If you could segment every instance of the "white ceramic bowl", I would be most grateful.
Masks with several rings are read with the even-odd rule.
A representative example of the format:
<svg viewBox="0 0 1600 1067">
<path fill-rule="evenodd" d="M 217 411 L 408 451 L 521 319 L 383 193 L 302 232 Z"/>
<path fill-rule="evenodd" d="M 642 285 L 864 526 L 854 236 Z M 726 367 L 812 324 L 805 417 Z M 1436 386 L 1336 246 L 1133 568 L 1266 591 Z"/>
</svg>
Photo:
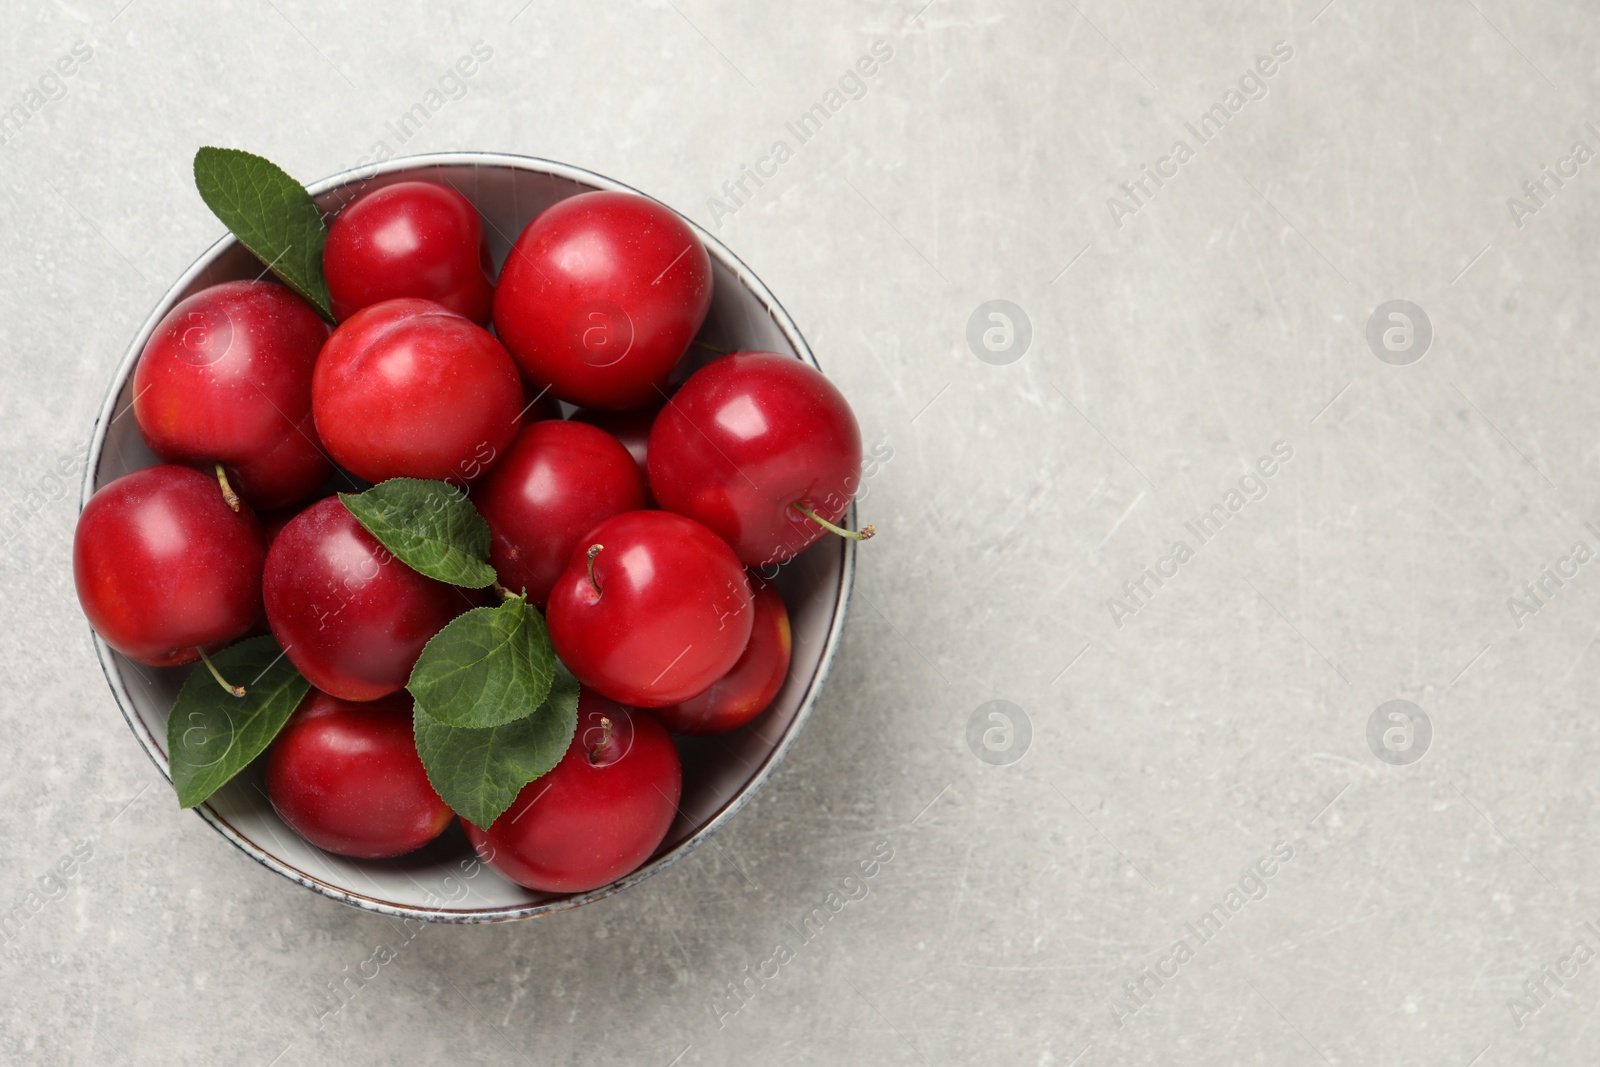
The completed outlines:
<svg viewBox="0 0 1600 1067">
<path fill-rule="evenodd" d="M 320 894 L 374 912 L 446 923 L 479 923 L 521 919 L 578 906 L 627 888 L 682 858 L 728 821 L 754 794 L 790 748 L 818 698 L 841 636 L 853 574 L 855 543 L 830 537 L 784 567 L 777 581 L 791 614 L 794 643 L 790 675 L 772 706 L 750 726 L 725 736 L 678 742 L 685 769 L 679 816 L 652 859 L 622 879 L 587 893 L 559 896 L 524 890 L 477 861 L 457 824 L 425 849 L 392 861 L 356 861 L 326 853 L 302 841 L 278 819 L 263 793 L 260 759 L 197 809 L 198 814 L 239 849 L 264 866 Z M 534 158 L 488 153 L 445 153 L 398 158 L 376 166 L 334 175 L 309 186 L 319 205 L 329 212 L 368 190 L 412 177 L 451 184 L 474 203 L 485 220 L 497 266 L 526 224 L 545 208 L 566 197 L 594 189 L 637 191 L 580 168 Z M 80 508 L 98 488 L 123 474 L 156 463 L 129 416 L 134 368 L 148 338 L 164 315 L 185 297 L 218 282 L 260 276 L 262 264 L 228 234 L 201 256 L 166 293 L 131 344 L 114 377 L 94 428 Z M 725 349 L 751 348 L 790 353 L 816 367 L 817 362 L 785 310 L 743 263 L 710 234 L 689 222 L 710 255 L 715 281 L 714 300 L 700 338 Z M 95 637 L 105 677 L 135 737 L 162 773 L 171 779 L 165 744 L 169 711 L 188 668 L 154 669 L 133 663 Z"/>
</svg>

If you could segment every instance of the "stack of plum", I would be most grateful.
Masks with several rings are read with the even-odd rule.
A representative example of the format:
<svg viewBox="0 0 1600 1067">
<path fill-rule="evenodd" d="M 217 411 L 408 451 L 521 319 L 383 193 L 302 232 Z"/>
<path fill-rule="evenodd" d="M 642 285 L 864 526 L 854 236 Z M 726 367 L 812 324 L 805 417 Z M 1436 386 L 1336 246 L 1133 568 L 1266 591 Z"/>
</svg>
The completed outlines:
<svg viewBox="0 0 1600 1067">
<path fill-rule="evenodd" d="M 157 327 L 135 367 L 133 414 L 158 464 L 110 481 L 87 502 L 74 535 L 77 594 L 94 629 L 124 657 L 156 668 L 195 664 L 172 713 L 167 752 L 181 803 L 192 807 L 258 756 L 265 760 L 265 792 L 284 823 L 319 848 L 354 858 L 396 857 L 433 841 L 457 814 L 480 857 L 510 879 L 535 890 L 567 894 L 606 885 L 647 861 L 674 822 L 683 774 L 671 734 L 714 734 L 744 727 L 773 701 L 790 667 L 790 619 L 772 579 L 779 566 L 827 534 L 871 536 L 841 528 L 860 477 L 860 430 L 842 394 L 807 363 L 771 352 L 722 352 L 695 341 L 712 302 L 712 264 L 693 231 L 677 215 L 645 197 L 605 190 L 572 196 L 542 211 L 517 238 L 496 280 L 478 211 L 451 186 L 403 180 L 355 198 L 327 225 L 321 259 L 326 305 L 274 280 L 222 282 L 182 300 Z"/>
</svg>

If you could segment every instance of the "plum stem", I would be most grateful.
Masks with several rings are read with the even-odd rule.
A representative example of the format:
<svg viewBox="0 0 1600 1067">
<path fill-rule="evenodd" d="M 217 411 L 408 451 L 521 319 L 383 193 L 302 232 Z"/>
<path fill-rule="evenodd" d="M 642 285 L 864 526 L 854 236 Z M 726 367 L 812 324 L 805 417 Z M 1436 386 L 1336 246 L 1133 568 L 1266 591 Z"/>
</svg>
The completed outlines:
<svg viewBox="0 0 1600 1067">
<path fill-rule="evenodd" d="M 231 486 L 222 464 L 218 462 L 215 466 L 216 475 L 224 499 L 233 512 L 239 512 L 241 502 L 239 497 Z"/>
<path fill-rule="evenodd" d="M 207 669 L 220 686 L 236 698 L 242 698 L 247 694 L 244 687 L 231 684 L 225 679 L 202 647 L 195 646 L 200 655 L 202 661 Z"/>
<path fill-rule="evenodd" d="M 732 354 L 732 350 L 710 344 L 701 340 L 696 340 L 691 343 L 696 346 L 721 356 L 726 356 Z"/>
<path fill-rule="evenodd" d="M 604 546 L 600 544 L 592 544 L 587 551 L 587 569 L 588 577 L 598 597 L 603 592 L 595 576 L 594 564 L 597 554 L 603 550 Z"/>
<path fill-rule="evenodd" d="M 859 531 L 852 531 L 838 526 L 822 518 L 799 502 L 793 502 L 790 506 L 814 522 L 836 535 L 853 540 L 860 541 L 871 539 L 875 534 L 875 527 L 869 523 Z"/>
<path fill-rule="evenodd" d="M 602 756 L 610 741 L 613 729 L 613 722 L 609 717 L 601 716 L 601 736 L 598 742 L 589 752 L 591 764 L 597 763 Z"/>
</svg>

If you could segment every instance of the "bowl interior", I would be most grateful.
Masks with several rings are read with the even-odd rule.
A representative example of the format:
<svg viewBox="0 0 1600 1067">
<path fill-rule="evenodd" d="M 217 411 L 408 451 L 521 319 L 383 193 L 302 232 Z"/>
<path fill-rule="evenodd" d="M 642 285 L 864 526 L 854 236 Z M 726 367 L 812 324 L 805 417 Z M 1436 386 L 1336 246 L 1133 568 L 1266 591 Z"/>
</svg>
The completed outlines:
<svg viewBox="0 0 1600 1067">
<path fill-rule="evenodd" d="M 448 922 L 480 922 L 522 918 L 581 904 L 634 883 L 684 855 L 731 816 L 770 772 L 792 742 L 821 688 L 843 620 L 853 560 L 853 543 L 830 537 L 784 567 L 776 580 L 790 611 L 794 642 L 791 671 L 777 699 L 763 715 L 740 731 L 714 738 L 678 740 L 685 781 L 679 816 L 652 860 L 624 879 L 588 893 L 561 897 L 525 890 L 478 863 L 458 826 L 421 851 L 391 861 L 353 861 L 321 851 L 300 839 L 279 820 L 265 797 L 259 760 L 198 809 L 200 815 L 254 859 L 306 886 L 346 903 L 385 913 Z M 627 189 L 608 179 L 559 164 L 520 157 L 460 154 L 397 159 L 375 168 L 336 176 L 310 187 L 327 212 L 384 183 L 418 178 L 452 185 L 475 203 L 484 218 L 497 267 L 524 226 L 547 206 L 574 194 L 596 189 Z M 84 495 L 129 472 L 158 462 L 143 443 L 130 411 L 133 364 L 159 319 L 176 303 L 210 284 L 261 275 L 262 264 L 229 236 L 209 250 L 168 293 L 130 347 L 97 423 Z M 730 251 L 696 226 L 712 260 L 716 293 L 700 339 L 724 348 L 759 348 L 817 363 L 785 312 Z M 101 662 L 130 726 L 162 773 L 170 775 L 166 753 L 166 720 L 188 668 L 156 669 L 133 663 L 97 639 Z"/>
</svg>

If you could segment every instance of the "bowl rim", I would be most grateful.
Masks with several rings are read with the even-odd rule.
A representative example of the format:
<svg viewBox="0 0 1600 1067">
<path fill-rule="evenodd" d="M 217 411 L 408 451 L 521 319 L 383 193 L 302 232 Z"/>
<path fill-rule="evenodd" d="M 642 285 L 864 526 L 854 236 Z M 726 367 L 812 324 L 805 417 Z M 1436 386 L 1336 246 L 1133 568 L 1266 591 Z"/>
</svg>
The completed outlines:
<svg viewBox="0 0 1600 1067">
<path fill-rule="evenodd" d="M 470 909 L 452 909 L 398 904 L 336 886 L 275 856 L 235 827 L 207 801 L 193 809 L 220 835 L 264 867 L 326 897 L 369 912 L 450 925 L 468 925 L 521 920 L 563 911 L 609 897 L 680 861 L 731 820 L 766 782 L 790 751 L 811 714 L 836 658 L 854 582 L 856 542 L 840 537 L 842 558 L 834 610 L 815 670 L 783 735 L 743 787 L 683 841 L 625 876 L 597 889 L 534 904 Z M 483 151 L 459 151 L 408 155 L 341 171 L 306 186 L 313 198 L 381 176 L 442 167 L 484 167 L 525 171 L 570 180 L 604 190 L 627 192 L 661 202 L 629 185 L 581 167 L 533 156 Z M 239 242 L 227 232 L 196 259 L 163 294 L 122 357 L 93 426 L 79 501 L 80 514 L 95 491 L 102 455 L 118 401 L 150 336 L 184 291 Z M 695 222 L 662 203 L 689 226 L 714 260 L 721 263 L 756 297 L 801 359 L 819 371 L 823 370 L 787 311 L 759 278 L 729 248 Z M 111 647 L 91 629 L 100 665 L 124 718 L 153 764 L 170 783 L 172 773 L 160 740 L 153 735 L 135 709 Z M 854 502 L 845 520 L 855 525 Z"/>
</svg>

